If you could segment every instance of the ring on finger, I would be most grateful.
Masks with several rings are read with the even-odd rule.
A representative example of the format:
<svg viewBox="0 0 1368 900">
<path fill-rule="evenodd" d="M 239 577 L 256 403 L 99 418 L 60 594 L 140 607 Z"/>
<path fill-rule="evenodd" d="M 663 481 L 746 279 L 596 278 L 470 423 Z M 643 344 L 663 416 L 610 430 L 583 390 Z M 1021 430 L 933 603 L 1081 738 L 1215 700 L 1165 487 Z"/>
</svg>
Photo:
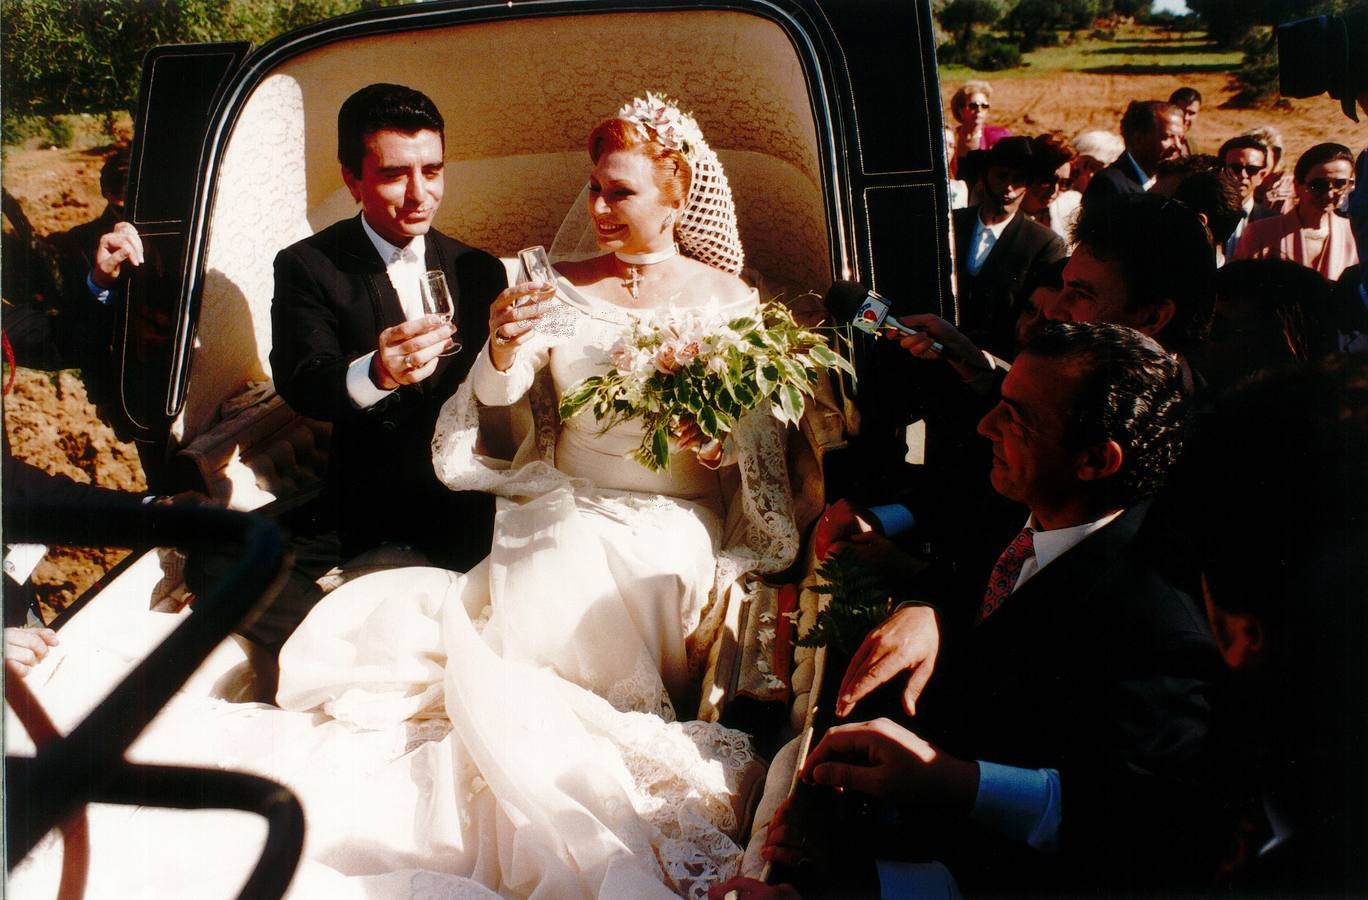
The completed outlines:
<svg viewBox="0 0 1368 900">
<path fill-rule="evenodd" d="M 410 353 L 404 357 L 405 365 L 410 369 L 416 369 L 420 367 L 415 355 L 416 354 Z"/>
</svg>

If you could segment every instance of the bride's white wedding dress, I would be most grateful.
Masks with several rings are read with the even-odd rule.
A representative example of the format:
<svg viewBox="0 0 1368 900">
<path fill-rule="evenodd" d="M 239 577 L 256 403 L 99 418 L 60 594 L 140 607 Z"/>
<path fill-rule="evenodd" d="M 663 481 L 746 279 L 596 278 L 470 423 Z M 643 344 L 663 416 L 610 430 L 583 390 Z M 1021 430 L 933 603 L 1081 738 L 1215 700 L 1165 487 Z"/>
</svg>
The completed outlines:
<svg viewBox="0 0 1368 900">
<path fill-rule="evenodd" d="M 514 463 L 481 454 L 480 415 L 526 393 L 545 365 L 557 395 L 580 377 L 604 370 L 607 350 L 630 327 L 633 312 L 583 297 L 587 309 L 573 338 L 550 349 L 528 347 L 508 373 L 496 373 L 485 354 L 441 417 L 433 444 L 436 470 L 450 486 L 499 494 L 494 544 L 489 558 L 464 576 L 437 569 L 399 569 L 366 576 L 336 589 L 312 612 L 281 653 L 280 709 L 184 697 L 173 703 L 136 747 L 135 758 L 228 766 L 257 772 L 292 786 L 304 804 L 308 826 L 304 863 L 291 891 L 295 896 L 480 896 L 486 887 L 508 896 L 567 897 L 701 896 L 716 881 L 736 873 L 743 845 L 738 816 L 760 767 L 744 734 L 709 723 L 675 721 L 717 626 L 718 600 L 747 571 L 784 567 L 797 547 L 779 430 L 768 416 L 745 420 L 734 437 L 736 465 L 714 473 L 689 452 L 674 454 L 668 472 L 654 474 L 625 456 L 641 439 L 632 422 L 598 434 L 591 413 L 557 428 L 542 414 Z M 239 883 L 214 870 L 190 887 L 231 896 Z M 134 838 L 125 823 L 121 840 L 174 841 L 173 833 Z M 212 848 L 218 832 L 200 829 L 198 843 Z M 148 852 L 145 879 L 161 854 Z M 531 398 L 543 411 L 553 397 Z"/>
</svg>

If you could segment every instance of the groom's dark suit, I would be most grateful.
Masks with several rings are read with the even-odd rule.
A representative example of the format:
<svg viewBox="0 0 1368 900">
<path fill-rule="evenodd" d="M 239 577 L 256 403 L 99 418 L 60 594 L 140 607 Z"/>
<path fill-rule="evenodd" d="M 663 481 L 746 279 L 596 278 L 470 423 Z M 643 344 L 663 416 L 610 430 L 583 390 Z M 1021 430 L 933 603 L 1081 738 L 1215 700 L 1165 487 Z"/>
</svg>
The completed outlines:
<svg viewBox="0 0 1368 900">
<path fill-rule="evenodd" d="M 356 409 L 346 390 L 347 367 L 354 360 L 376 349 L 379 332 L 404 321 L 404 312 L 378 252 L 365 233 L 359 215 L 337 223 L 281 251 L 275 259 L 275 291 L 272 309 L 273 346 L 270 357 L 277 390 L 297 412 L 333 423 L 327 488 L 333 500 L 343 552 L 347 557 L 385 541 L 406 542 L 425 550 L 434 561 L 464 569 L 488 554 L 493 504 L 487 494 L 450 492 L 434 475 L 430 448 L 438 413 L 468 372 L 480 348 L 490 302 L 507 285 L 504 267 L 494 256 L 429 229 L 425 237 L 425 268 L 444 270 L 466 339 L 460 353 L 440 360 L 436 372 L 421 382 L 402 386 L 370 408 Z"/>
<path fill-rule="evenodd" d="M 1137 538 L 1148 504 L 1140 504 L 1092 534 L 1029 578 L 980 624 L 970 624 L 993 560 L 1012 535 L 993 541 L 994 549 L 966 567 L 977 573 L 960 593 L 969 608 L 943 611 L 945 619 L 960 614 L 960 629 L 950 628 L 938 669 L 912 727 L 951 754 L 1026 768 L 1054 768 L 1060 772 L 1062 823 L 1057 854 L 1038 853 L 972 826 L 941 844 L 939 851 L 969 890 L 1140 889 L 1201 881 L 1209 850 L 1198 846 L 1212 809 L 1201 783 L 1209 736 L 1209 699 L 1223 669 L 1204 618 L 1189 598 L 1162 578 Z"/>
</svg>

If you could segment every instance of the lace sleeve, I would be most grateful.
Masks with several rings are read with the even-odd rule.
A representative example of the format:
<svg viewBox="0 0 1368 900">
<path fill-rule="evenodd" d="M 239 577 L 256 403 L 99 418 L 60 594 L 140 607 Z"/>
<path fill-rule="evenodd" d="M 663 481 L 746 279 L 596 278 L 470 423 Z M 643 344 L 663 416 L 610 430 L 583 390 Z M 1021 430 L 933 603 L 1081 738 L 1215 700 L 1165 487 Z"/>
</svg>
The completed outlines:
<svg viewBox="0 0 1368 900">
<path fill-rule="evenodd" d="M 554 447 L 555 424 L 542 421 L 548 415 L 538 408 L 548 406 L 544 401 L 532 404 L 538 423 L 513 460 L 487 455 L 480 439 L 482 406 L 476 396 L 473 372 L 442 407 L 431 443 L 434 471 L 440 481 L 452 490 L 482 491 L 503 496 L 536 496 L 572 480 L 552 466 Z M 546 392 L 536 389 L 535 384 L 528 394 L 535 400 Z M 550 413 L 554 415 L 554 403 L 550 403 Z"/>
</svg>

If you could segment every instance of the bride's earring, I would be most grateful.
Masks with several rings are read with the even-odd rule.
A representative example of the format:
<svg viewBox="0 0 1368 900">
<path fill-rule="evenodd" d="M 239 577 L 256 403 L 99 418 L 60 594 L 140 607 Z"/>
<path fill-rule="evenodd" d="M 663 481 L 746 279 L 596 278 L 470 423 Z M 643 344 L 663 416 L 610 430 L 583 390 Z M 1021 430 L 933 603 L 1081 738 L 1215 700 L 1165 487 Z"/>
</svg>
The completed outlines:
<svg viewBox="0 0 1368 900">
<path fill-rule="evenodd" d="M 672 210 L 667 213 L 667 215 L 663 221 L 661 228 L 662 233 L 668 232 L 674 225 L 675 221 L 675 212 Z"/>
</svg>

